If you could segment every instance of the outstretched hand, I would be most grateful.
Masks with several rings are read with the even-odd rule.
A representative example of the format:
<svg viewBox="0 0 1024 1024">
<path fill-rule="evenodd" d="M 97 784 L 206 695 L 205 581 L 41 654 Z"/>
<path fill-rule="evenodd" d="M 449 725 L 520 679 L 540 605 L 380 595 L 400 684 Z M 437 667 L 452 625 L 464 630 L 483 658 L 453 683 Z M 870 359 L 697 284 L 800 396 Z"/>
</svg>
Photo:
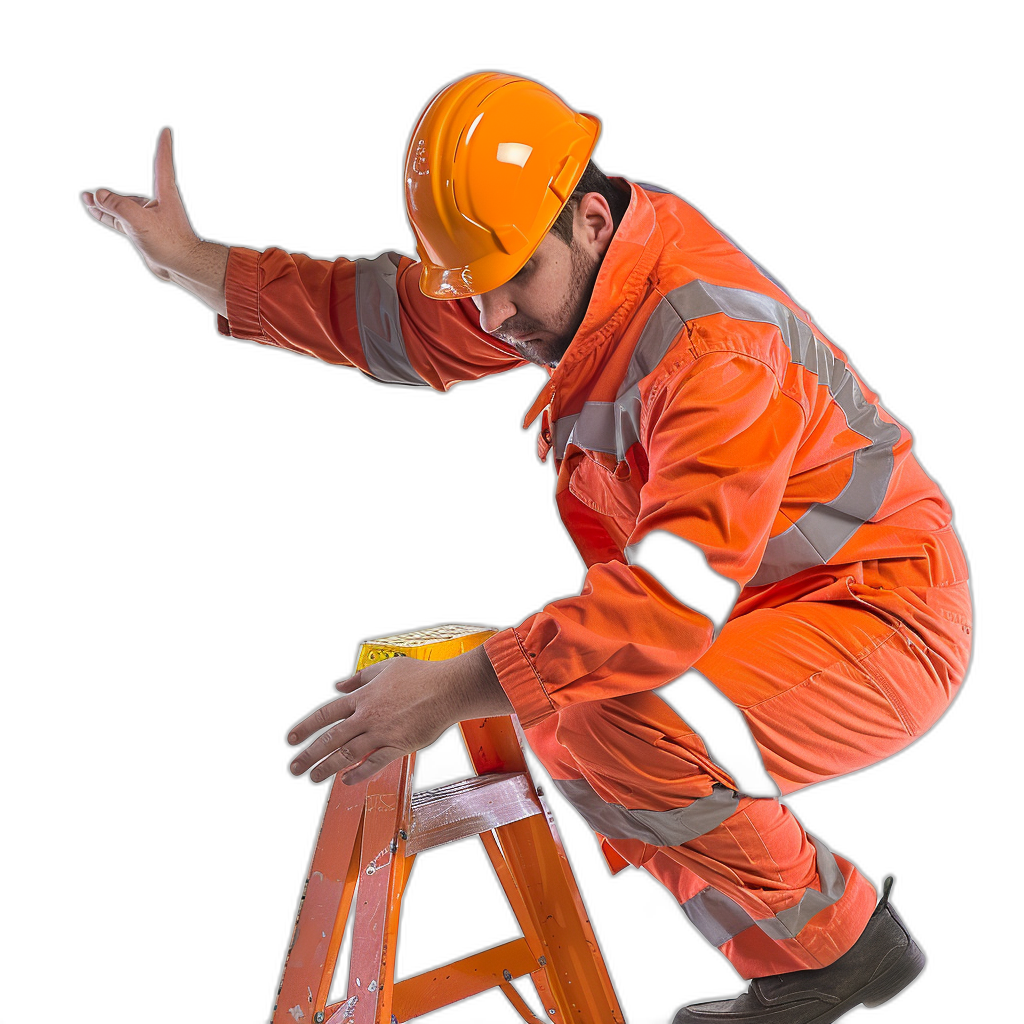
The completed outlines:
<svg viewBox="0 0 1024 1024">
<path fill-rule="evenodd" d="M 310 777 L 315 783 L 343 771 L 343 783 L 351 785 L 372 777 L 394 760 L 430 744 L 454 723 L 469 718 L 513 712 L 482 647 L 450 660 L 432 662 L 399 656 L 367 668 L 335 685 L 346 695 L 322 706 L 293 727 L 287 738 L 293 746 L 326 729 L 291 762 L 291 772 L 297 776 L 312 768 Z"/>
<path fill-rule="evenodd" d="M 153 167 L 153 197 L 122 196 L 105 187 L 79 195 L 87 212 L 98 224 L 125 235 L 150 272 L 162 281 L 177 285 L 216 311 L 224 314 L 224 275 L 227 264 L 227 247 L 200 238 L 189 221 L 175 178 L 170 128 L 163 128 L 157 141 L 157 150 Z"/>
<path fill-rule="evenodd" d="M 159 136 L 154 165 L 153 197 L 117 194 L 106 189 L 80 193 L 83 203 L 91 216 L 105 226 L 127 236 L 153 273 L 165 280 L 170 280 L 174 272 L 185 272 L 195 249 L 203 243 L 190 224 L 177 188 L 173 163 L 171 130 L 164 127 Z"/>
</svg>

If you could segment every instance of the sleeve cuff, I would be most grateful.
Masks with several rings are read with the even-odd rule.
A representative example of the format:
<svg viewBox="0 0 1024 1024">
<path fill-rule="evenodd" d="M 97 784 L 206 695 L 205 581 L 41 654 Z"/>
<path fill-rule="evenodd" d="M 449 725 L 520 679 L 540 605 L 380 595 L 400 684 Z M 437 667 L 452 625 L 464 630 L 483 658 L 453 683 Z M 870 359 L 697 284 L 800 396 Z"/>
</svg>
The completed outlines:
<svg viewBox="0 0 1024 1024">
<path fill-rule="evenodd" d="M 259 260 L 262 254 L 256 250 L 232 246 L 229 251 L 225 282 L 226 317 L 218 314 L 217 327 L 221 334 L 239 339 L 269 342 L 261 325 L 259 311 Z"/>
<path fill-rule="evenodd" d="M 526 729 L 538 724 L 556 710 L 533 664 L 514 627 L 499 632 L 490 637 L 483 646 L 501 685 L 513 707 L 522 727 Z"/>
</svg>

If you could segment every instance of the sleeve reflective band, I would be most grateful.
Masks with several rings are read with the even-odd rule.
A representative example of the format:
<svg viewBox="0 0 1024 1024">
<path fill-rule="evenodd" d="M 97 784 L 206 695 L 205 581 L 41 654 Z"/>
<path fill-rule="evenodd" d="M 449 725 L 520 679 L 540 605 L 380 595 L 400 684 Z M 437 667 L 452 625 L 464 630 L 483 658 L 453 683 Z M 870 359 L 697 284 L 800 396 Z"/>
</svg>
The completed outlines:
<svg viewBox="0 0 1024 1024">
<path fill-rule="evenodd" d="M 714 624 L 716 636 L 728 617 L 739 595 L 740 587 L 736 582 L 714 571 L 709 565 L 702 551 L 694 544 L 664 530 L 655 530 L 625 550 L 628 563 L 642 568 L 652 576 L 681 603 L 706 616 Z"/>
<path fill-rule="evenodd" d="M 400 304 L 396 286 L 397 267 L 387 252 L 372 260 L 356 259 L 356 311 L 360 340 L 370 375 L 381 382 L 414 385 L 427 385 L 411 365 L 407 355 L 400 325 Z"/>
</svg>

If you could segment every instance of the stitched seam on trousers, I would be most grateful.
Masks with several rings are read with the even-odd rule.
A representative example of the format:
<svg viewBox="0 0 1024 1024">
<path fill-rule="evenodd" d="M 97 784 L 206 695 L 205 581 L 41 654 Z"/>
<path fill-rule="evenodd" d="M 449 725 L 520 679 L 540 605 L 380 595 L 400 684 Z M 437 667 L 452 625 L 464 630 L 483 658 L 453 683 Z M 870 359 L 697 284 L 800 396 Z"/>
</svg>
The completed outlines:
<svg viewBox="0 0 1024 1024">
<path fill-rule="evenodd" d="M 910 713 L 909 709 L 897 692 L 884 681 L 865 664 L 861 667 L 868 679 L 879 693 L 890 705 L 899 718 L 904 729 L 910 736 L 916 735 L 917 731 L 916 723 Z"/>
<path fill-rule="evenodd" d="M 772 862 L 772 864 L 777 873 L 777 879 L 781 884 L 785 884 L 781 870 L 778 865 L 767 846 L 763 838 L 746 811 L 742 811 L 744 816 L 761 845 L 766 855 Z"/>
<path fill-rule="evenodd" d="M 870 648 L 866 648 L 851 658 L 839 658 L 815 671 L 810 675 L 792 686 L 772 694 L 752 704 L 746 705 L 736 705 L 746 710 L 752 710 L 772 701 L 810 683 L 837 665 L 850 664 L 858 664 L 875 652 L 882 645 L 899 633 L 899 629 L 894 629 L 889 634 Z"/>
</svg>

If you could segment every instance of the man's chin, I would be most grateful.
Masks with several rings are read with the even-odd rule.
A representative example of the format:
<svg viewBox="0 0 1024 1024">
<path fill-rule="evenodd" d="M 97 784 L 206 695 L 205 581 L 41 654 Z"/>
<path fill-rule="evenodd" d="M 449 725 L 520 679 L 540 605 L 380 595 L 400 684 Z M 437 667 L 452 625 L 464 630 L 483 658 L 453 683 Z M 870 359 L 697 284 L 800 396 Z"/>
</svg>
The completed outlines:
<svg viewBox="0 0 1024 1024">
<path fill-rule="evenodd" d="M 560 340 L 551 342 L 538 341 L 512 342 L 513 346 L 522 357 L 535 364 L 550 368 L 556 367 L 568 346 Z"/>
</svg>

